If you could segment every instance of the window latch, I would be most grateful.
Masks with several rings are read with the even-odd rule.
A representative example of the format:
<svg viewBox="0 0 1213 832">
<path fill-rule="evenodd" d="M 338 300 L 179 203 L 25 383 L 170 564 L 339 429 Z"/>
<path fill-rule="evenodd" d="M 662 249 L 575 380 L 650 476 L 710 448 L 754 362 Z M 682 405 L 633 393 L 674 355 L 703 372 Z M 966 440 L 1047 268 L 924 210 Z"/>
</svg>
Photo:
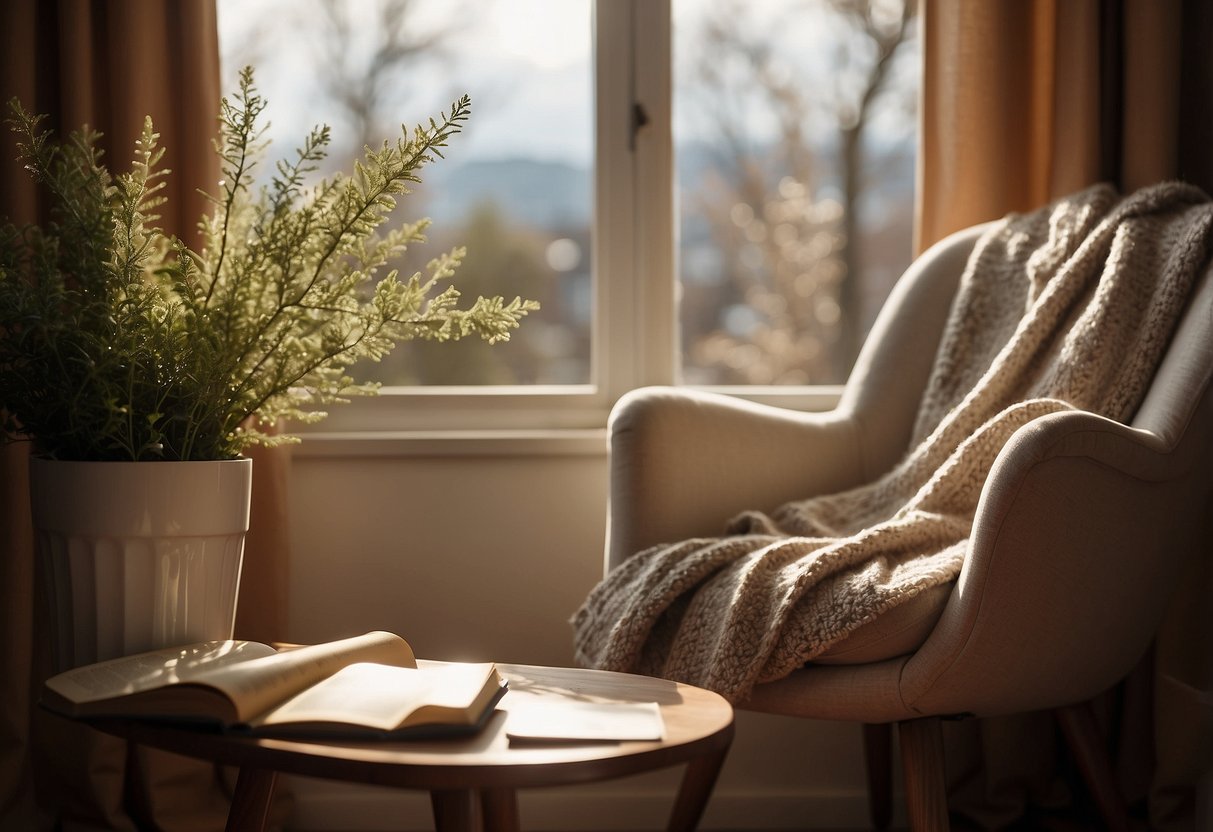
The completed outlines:
<svg viewBox="0 0 1213 832">
<path fill-rule="evenodd" d="M 629 149 L 633 152 L 636 148 L 636 142 L 639 131 L 651 121 L 644 106 L 639 102 L 633 102 L 630 134 L 629 143 Z"/>
</svg>

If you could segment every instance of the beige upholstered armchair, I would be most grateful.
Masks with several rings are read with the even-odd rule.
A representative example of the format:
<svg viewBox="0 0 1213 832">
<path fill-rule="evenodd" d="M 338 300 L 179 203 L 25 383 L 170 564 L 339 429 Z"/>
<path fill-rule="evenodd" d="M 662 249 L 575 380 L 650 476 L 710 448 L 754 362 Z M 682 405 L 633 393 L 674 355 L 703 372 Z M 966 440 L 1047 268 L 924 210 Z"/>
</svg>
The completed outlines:
<svg viewBox="0 0 1213 832">
<path fill-rule="evenodd" d="M 1054 413 L 1024 425 L 1004 447 L 985 483 L 960 577 L 871 622 L 789 677 L 758 686 L 741 707 L 770 713 L 900 726 L 907 803 L 914 830 L 947 829 L 940 717 L 961 714 L 988 716 L 1072 706 L 1104 692 L 1132 668 L 1148 648 L 1186 559 L 1210 546 L 1201 538 L 1213 469 L 1213 275 L 1207 266 L 1145 399 L 1129 427 L 1082 411 Z M 915 414 L 964 264 L 982 228 L 951 236 L 918 259 L 896 287 L 870 334 L 835 410 L 823 413 L 796 412 L 688 390 L 649 387 L 621 399 L 610 421 L 611 476 L 608 568 L 649 545 L 721 533 L 724 522 L 738 512 L 856 487 L 890 468 L 907 449 Z M 1111 827 L 1116 829 L 1116 798 L 1100 778 L 1100 759 L 1082 739 L 1087 725 L 1082 707 L 1062 709 L 1067 738 L 1077 750 Z"/>
</svg>

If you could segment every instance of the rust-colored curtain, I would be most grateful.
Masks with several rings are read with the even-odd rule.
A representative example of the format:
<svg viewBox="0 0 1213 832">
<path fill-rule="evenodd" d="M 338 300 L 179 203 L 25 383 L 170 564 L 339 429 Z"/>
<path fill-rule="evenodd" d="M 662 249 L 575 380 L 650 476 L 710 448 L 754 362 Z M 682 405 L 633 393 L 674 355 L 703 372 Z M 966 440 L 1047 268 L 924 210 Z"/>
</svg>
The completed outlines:
<svg viewBox="0 0 1213 832">
<path fill-rule="evenodd" d="M 921 112 L 916 247 L 920 251 L 953 231 L 1015 211 L 1026 211 L 1097 181 L 1113 182 L 1125 193 L 1161 180 L 1183 179 L 1213 191 L 1213 3 L 1193 0 L 923 0 L 923 92 Z M 1193 565 L 1159 633 L 1151 656 L 1102 706 L 1123 792 L 1156 830 L 1195 830 L 1213 809 L 1213 637 L 1203 605 L 1213 590 L 1213 557 Z M 1003 828 L 1071 800 L 1056 784 L 1056 728 L 1040 716 L 964 722 L 951 726 L 948 753 L 954 828 Z"/>
<path fill-rule="evenodd" d="M 106 134 L 101 142 L 112 170 L 127 164 L 145 115 L 151 115 L 166 150 L 163 164 L 172 171 L 161 216 L 164 227 L 192 241 L 198 220 L 209 205 L 196 189 L 214 189 L 219 167 L 211 146 L 220 95 L 218 38 L 214 0 L 6 0 L 0 6 L 0 100 L 18 96 L 29 110 L 49 114 L 48 126 L 64 134 L 86 123 Z M 224 773 L 198 762 L 136 748 L 40 712 L 34 702 L 51 662 L 41 633 L 44 619 L 28 510 L 26 445 L 0 446 L 0 659 L 0 830 L 50 828 L 203 830 L 222 828 L 228 807 Z M 289 456 L 277 450 L 256 452 L 251 528 L 246 545 L 236 636 L 265 641 L 285 639 L 286 485 Z M 9 131 L 0 131 L 0 215 L 18 222 L 35 221 L 44 214 L 33 184 L 14 162 L 15 146 Z"/>
<path fill-rule="evenodd" d="M 1175 0 L 926 0 L 923 9 L 923 86 L 916 247 L 920 251 L 950 232 L 1015 211 L 1026 211 L 1092 183 L 1108 180 L 1127 192 L 1160 180 L 1182 178 L 1209 189 L 1213 182 L 1211 90 L 1213 86 L 1213 21 L 1206 1 Z"/>
</svg>

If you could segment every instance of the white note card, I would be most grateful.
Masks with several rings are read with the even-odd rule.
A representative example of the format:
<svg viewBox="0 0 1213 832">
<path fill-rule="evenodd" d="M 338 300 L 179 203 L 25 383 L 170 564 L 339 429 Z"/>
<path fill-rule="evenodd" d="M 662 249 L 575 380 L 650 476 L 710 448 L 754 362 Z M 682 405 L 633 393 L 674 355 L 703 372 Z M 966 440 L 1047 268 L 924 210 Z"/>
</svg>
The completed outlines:
<svg viewBox="0 0 1213 832">
<path fill-rule="evenodd" d="M 660 741 L 664 734 L 662 717 L 657 702 L 627 703 L 606 703 L 575 701 L 554 701 L 545 698 L 541 705 L 537 703 L 509 709 L 506 724 L 506 734 L 513 741 Z"/>
</svg>

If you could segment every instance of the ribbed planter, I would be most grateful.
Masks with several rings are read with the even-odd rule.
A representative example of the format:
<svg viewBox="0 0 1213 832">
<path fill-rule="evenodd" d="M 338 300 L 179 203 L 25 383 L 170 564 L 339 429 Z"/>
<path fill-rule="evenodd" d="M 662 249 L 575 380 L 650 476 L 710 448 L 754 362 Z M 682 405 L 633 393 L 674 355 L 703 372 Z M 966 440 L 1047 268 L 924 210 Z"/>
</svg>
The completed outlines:
<svg viewBox="0 0 1213 832">
<path fill-rule="evenodd" d="M 245 535 L 248 530 L 252 460 L 181 462 L 87 462 L 59 461 L 31 458 L 31 501 L 38 549 L 49 589 L 57 670 L 165 646 L 232 638 Z"/>
</svg>

